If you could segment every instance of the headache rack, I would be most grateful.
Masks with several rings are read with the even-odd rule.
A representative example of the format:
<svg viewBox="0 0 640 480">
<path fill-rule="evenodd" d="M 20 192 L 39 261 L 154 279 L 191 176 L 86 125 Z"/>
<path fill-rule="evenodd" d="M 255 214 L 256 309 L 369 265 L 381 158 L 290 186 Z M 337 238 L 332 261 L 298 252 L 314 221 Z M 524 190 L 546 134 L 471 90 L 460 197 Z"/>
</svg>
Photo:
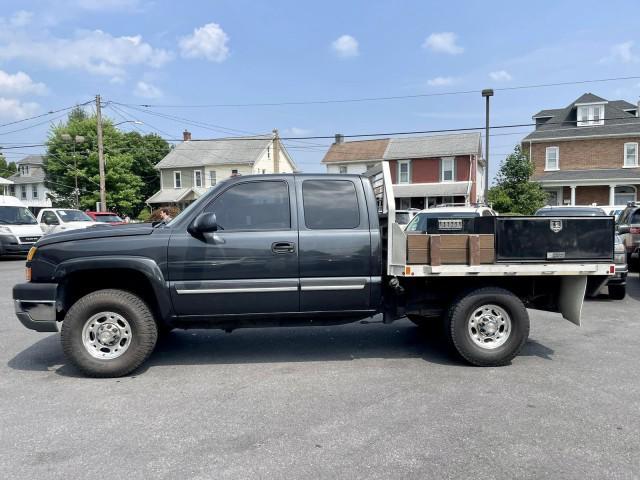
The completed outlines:
<svg viewBox="0 0 640 480">
<path fill-rule="evenodd" d="M 613 254 L 614 225 L 610 217 L 553 218 L 549 217 L 478 217 L 461 221 L 449 218 L 435 219 L 430 225 L 428 232 L 407 233 L 395 220 L 396 209 L 392 178 L 388 161 L 382 161 L 380 168 L 369 170 L 366 175 L 372 185 L 376 197 L 383 239 L 385 244 L 386 275 L 406 277 L 483 276 L 573 276 L 610 275 L 614 273 Z M 592 245 L 582 241 L 580 248 L 564 248 L 576 239 L 558 246 L 548 240 L 565 238 L 580 228 L 585 227 L 587 219 L 591 219 L 588 228 L 590 236 L 599 240 Z M 563 224 L 567 231 L 554 237 L 549 222 L 556 222 L 562 230 Z M 511 245 L 507 242 L 522 242 L 526 240 L 530 245 Z M 544 228 L 548 232 L 549 238 L 539 232 Z"/>
</svg>

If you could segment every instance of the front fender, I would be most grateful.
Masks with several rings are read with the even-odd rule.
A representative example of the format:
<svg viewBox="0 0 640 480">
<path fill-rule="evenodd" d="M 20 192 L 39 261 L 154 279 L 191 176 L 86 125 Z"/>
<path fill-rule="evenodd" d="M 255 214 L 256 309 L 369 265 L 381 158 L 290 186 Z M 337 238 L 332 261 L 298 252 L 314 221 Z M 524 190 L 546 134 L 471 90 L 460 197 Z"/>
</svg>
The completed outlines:
<svg viewBox="0 0 640 480">
<path fill-rule="evenodd" d="M 88 271 L 120 269 L 125 270 L 133 270 L 142 273 L 149 281 L 157 302 L 159 313 L 163 319 L 167 319 L 172 316 L 173 310 L 168 291 L 168 287 L 161 269 L 154 260 L 146 257 L 128 256 L 90 256 L 65 260 L 56 266 L 53 276 L 56 282 L 62 283 L 71 274 L 79 272 Z"/>
</svg>

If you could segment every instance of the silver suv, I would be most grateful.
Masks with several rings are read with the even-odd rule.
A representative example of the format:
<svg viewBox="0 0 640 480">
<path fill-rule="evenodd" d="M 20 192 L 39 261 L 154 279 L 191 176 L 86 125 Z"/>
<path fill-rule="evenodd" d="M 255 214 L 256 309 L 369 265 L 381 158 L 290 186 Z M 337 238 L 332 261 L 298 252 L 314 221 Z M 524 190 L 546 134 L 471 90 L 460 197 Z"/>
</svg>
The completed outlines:
<svg viewBox="0 0 640 480">
<path fill-rule="evenodd" d="M 638 256 L 640 249 L 640 207 L 634 203 L 630 203 L 627 207 L 620 215 L 617 224 L 617 231 L 621 238 L 625 248 L 629 265 L 637 266 L 638 260 Z"/>
</svg>

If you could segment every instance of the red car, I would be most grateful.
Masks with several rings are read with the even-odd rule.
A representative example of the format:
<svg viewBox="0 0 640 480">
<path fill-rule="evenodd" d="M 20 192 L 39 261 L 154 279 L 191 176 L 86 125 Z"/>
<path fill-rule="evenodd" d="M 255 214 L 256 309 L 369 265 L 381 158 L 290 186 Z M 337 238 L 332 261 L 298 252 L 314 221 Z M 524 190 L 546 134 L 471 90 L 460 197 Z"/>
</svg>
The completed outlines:
<svg viewBox="0 0 640 480">
<path fill-rule="evenodd" d="M 111 212 L 104 212 L 86 211 L 85 213 L 95 221 L 97 222 L 106 223 L 112 225 L 121 225 L 127 223 L 123 219 L 116 214 Z"/>
</svg>

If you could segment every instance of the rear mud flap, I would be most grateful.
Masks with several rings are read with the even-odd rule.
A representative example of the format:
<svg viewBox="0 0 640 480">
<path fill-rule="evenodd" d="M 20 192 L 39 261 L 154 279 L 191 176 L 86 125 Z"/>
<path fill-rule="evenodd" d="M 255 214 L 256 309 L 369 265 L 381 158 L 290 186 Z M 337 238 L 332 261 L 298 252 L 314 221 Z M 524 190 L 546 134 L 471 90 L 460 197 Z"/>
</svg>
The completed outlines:
<svg viewBox="0 0 640 480">
<path fill-rule="evenodd" d="M 587 276 L 564 276 L 561 281 L 558 303 L 559 311 L 565 319 L 578 326 L 581 326 L 581 313 L 587 286 Z"/>
</svg>

